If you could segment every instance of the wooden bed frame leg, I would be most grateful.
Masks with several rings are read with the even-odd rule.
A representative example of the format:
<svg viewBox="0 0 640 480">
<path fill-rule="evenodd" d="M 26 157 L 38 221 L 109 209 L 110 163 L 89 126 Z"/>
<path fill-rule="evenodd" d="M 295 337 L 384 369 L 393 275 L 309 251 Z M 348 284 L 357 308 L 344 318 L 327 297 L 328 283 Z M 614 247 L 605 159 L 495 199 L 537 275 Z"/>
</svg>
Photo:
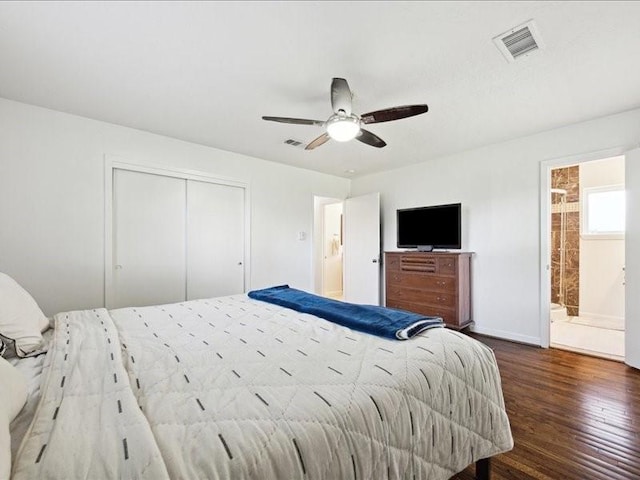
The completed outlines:
<svg viewBox="0 0 640 480">
<path fill-rule="evenodd" d="M 476 475 L 475 476 L 476 480 L 490 480 L 491 477 L 490 458 L 485 458 L 477 461 L 475 468 Z"/>
</svg>

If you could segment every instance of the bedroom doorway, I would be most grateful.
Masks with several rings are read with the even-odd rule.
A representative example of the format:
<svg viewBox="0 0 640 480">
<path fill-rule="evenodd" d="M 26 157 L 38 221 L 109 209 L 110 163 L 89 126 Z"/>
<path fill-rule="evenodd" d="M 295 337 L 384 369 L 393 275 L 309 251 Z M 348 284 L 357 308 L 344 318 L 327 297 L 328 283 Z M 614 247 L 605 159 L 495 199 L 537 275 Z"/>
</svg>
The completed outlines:
<svg viewBox="0 0 640 480">
<path fill-rule="evenodd" d="M 341 300 L 343 299 L 343 202 L 328 204 L 323 206 L 323 222 L 322 243 L 323 247 L 322 290 L 322 295 L 326 297 Z"/>
<path fill-rule="evenodd" d="M 624 362 L 625 351 L 625 155 L 617 155 L 575 162 L 571 164 L 551 165 L 549 171 L 550 177 L 546 196 L 549 201 L 548 230 L 549 314 L 548 318 L 549 346 Z"/>
<path fill-rule="evenodd" d="M 314 196 L 314 229 L 313 242 L 314 274 L 313 281 L 315 293 L 322 296 L 339 299 L 353 303 L 380 305 L 380 207 L 379 192 L 355 197 L 343 199 Z"/>
<path fill-rule="evenodd" d="M 318 295 L 339 300 L 343 300 L 343 271 L 344 267 L 343 258 L 343 199 L 315 196 L 314 201 L 314 264 L 315 268 L 314 291 Z"/>
</svg>

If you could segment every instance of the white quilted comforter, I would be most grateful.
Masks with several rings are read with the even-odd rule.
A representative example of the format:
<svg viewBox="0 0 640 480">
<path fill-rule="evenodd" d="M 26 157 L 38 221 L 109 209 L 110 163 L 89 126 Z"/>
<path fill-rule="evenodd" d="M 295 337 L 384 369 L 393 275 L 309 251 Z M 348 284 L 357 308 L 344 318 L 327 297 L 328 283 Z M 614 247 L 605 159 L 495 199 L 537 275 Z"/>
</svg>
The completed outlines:
<svg viewBox="0 0 640 480">
<path fill-rule="evenodd" d="M 168 305 L 108 311 L 101 309 L 56 315 L 55 334 L 42 389 L 43 397 L 14 462 L 13 479 L 61 479 L 138 478 L 211 479 L 446 479 L 475 461 L 511 449 L 513 442 L 502 396 L 500 378 L 492 350 L 460 333 L 435 328 L 407 341 L 394 341 L 359 333 L 317 318 L 240 295 Z"/>
</svg>

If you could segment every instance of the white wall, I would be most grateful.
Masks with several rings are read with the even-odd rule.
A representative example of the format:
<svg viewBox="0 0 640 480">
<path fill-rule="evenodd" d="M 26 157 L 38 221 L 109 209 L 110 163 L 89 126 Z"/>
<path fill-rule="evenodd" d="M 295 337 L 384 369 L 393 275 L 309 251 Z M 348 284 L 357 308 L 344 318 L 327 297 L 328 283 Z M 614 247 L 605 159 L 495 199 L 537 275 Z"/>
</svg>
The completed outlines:
<svg viewBox="0 0 640 480">
<path fill-rule="evenodd" d="M 104 154 L 113 155 L 132 163 L 151 164 L 166 168 L 187 168 L 249 183 L 251 195 L 251 289 L 285 282 L 304 290 L 312 287 L 312 264 L 313 194 L 344 199 L 349 191 L 349 180 L 309 171 L 67 114 L 0 99 L 0 270 L 12 276 L 29 291 L 47 314 L 68 310 L 104 306 Z M 308 233 L 304 241 L 297 240 L 300 230 Z"/>
<path fill-rule="evenodd" d="M 624 319 L 624 270 L 625 258 L 624 237 L 617 238 L 586 236 L 580 236 L 579 293 L 579 305 L 580 315 L 609 319 Z M 618 185 L 625 185 L 625 174 L 624 155 L 599 161 L 586 162 L 579 165 L 581 210 L 584 208 L 582 192 L 584 188 Z"/>
<path fill-rule="evenodd" d="M 384 250 L 394 250 L 396 243 L 395 212 L 397 208 L 456 202 L 463 203 L 463 250 L 475 252 L 472 264 L 472 305 L 476 331 L 535 344 L 541 344 L 540 284 L 540 162 L 618 147 L 629 148 L 640 141 L 640 109 L 622 113 L 472 150 L 407 167 L 354 179 L 352 183 L 352 196 L 379 191 L 381 195 Z M 640 171 L 635 186 L 627 183 L 628 190 L 640 189 Z M 631 267 L 627 250 L 627 274 Z M 640 343 L 639 334 L 631 342 Z M 436 130 L 423 135 L 438 135 Z M 634 267 L 640 269 L 640 262 Z"/>
</svg>

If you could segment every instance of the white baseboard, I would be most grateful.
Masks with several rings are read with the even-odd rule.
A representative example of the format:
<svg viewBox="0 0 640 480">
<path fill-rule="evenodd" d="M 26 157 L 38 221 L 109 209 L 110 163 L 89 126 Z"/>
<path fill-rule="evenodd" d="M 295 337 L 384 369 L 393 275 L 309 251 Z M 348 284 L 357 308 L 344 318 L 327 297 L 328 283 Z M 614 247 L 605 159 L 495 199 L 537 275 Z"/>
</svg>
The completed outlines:
<svg viewBox="0 0 640 480">
<path fill-rule="evenodd" d="M 541 346 L 541 340 L 539 337 L 535 337 L 517 334 L 509 331 L 505 331 L 496 329 L 486 328 L 481 326 L 475 325 L 471 327 L 471 331 L 476 333 L 498 338 L 532 345 L 537 346 Z"/>
</svg>

